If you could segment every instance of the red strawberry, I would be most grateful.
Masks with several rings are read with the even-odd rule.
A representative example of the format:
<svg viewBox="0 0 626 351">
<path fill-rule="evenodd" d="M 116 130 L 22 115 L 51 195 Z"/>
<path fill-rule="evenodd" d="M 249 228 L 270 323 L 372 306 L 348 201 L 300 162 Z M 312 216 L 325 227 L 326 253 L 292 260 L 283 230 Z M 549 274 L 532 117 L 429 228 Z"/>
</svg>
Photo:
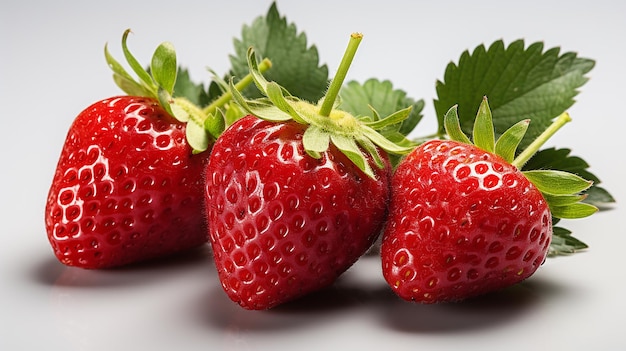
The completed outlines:
<svg viewBox="0 0 626 351">
<path fill-rule="evenodd" d="M 304 127 L 296 122 L 275 123 L 248 116 L 236 123 L 219 138 L 213 149 L 207 173 L 207 195 L 208 217 L 211 224 L 211 238 L 216 264 L 222 284 L 230 298 L 251 309 L 265 309 L 330 284 L 349 267 L 369 248 L 381 229 L 387 210 L 386 203 L 389 193 L 390 166 L 387 162 L 384 168 L 375 168 L 375 178 L 368 177 L 337 149 L 332 147 L 317 159 L 307 154 L 302 143 Z"/>
<path fill-rule="evenodd" d="M 367 250 L 378 236 L 386 217 L 391 169 L 386 155 L 379 147 L 391 143 L 351 115 L 333 108 L 323 114 L 324 104 L 332 106 L 342 80 L 334 80 L 321 107 L 297 100 L 293 97 L 283 98 L 284 89 L 256 74 L 254 53 L 250 50 L 249 63 L 257 84 L 274 104 L 261 101 L 247 102 L 234 90 L 234 97 L 251 115 L 234 124 L 222 134 L 213 148 L 206 174 L 206 198 L 211 240 L 217 270 L 224 290 L 231 299 L 247 309 L 268 309 L 329 285 Z M 365 154 L 361 144 L 371 146 Z M 352 40 L 361 40 L 359 35 Z"/>
<path fill-rule="evenodd" d="M 573 175 L 566 175 L 561 172 L 522 172 L 518 169 L 525 161 L 520 159 L 512 160 L 515 150 L 527 127 L 529 121 L 523 121 L 513 127 L 494 144 L 490 112 L 485 99 L 476 121 L 474 139 L 479 145 L 473 145 L 460 131 L 455 109 L 451 109 L 446 118 L 448 134 L 461 140 L 437 140 L 426 142 L 409 154 L 398 167 L 393 177 L 390 213 L 383 237 L 381 250 L 383 275 L 395 293 L 404 299 L 427 303 L 461 300 L 512 285 L 531 276 L 543 262 L 549 250 L 552 232 L 552 214 L 546 197 L 554 201 L 556 212 L 563 213 L 562 206 L 586 206 L 576 202 L 582 198 L 569 196 L 585 189 L 591 184 Z M 554 175 L 572 180 L 577 185 L 568 189 L 557 188 Z M 596 210 L 588 206 L 589 214 Z M 529 179 L 537 181 L 537 187 Z"/>
<path fill-rule="evenodd" d="M 206 226 L 203 216 L 203 169 L 209 153 L 192 156 L 192 150 L 185 140 L 185 125 L 172 117 L 152 98 L 121 96 L 96 102 L 79 114 L 69 130 L 49 192 L 46 208 L 46 229 L 56 257 L 64 264 L 87 268 L 100 268 L 118 266 L 184 250 L 204 243 Z"/>
<path fill-rule="evenodd" d="M 208 149 L 224 124 L 219 108 L 229 99 L 223 98 L 201 110 L 185 98 L 172 96 L 177 70 L 175 53 L 170 43 L 163 43 L 156 50 L 152 60 L 151 75 L 139 65 L 126 46 L 126 41 L 129 31 L 125 31 L 122 41 L 122 47 L 130 65 L 140 78 L 139 82 L 135 81 L 105 49 L 106 60 L 113 71 L 116 83 L 131 96 L 119 96 L 97 102 L 80 113 L 70 127 L 47 198 L 45 221 L 47 235 L 56 256 L 64 264 L 86 268 L 101 268 L 114 267 L 171 254 L 206 243 L 206 223 L 204 211 L 204 169 L 208 159 L 208 152 L 192 155 Z M 237 88 L 241 89 L 251 80 L 248 76 Z M 262 69 L 269 67 L 269 62 L 265 62 Z"/>
</svg>

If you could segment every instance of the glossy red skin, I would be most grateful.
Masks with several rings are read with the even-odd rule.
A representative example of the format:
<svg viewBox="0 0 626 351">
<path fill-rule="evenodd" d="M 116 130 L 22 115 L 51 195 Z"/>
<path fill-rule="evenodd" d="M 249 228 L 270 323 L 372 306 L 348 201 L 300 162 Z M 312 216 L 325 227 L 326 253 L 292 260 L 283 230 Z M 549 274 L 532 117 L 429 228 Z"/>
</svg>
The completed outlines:
<svg viewBox="0 0 626 351">
<path fill-rule="evenodd" d="M 381 231 L 386 215 L 389 192 L 390 168 L 388 160 L 384 169 L 375 168 L 376 180 L 369 178 L 333 147 L 318 160 L 306 154 L 302 144 L 303 126 L 294 122 L 274 124 L 249 115 L 230 127 L 214 145 L 207 170 L 206 187 L 207 214 L 210 224 L 210 239 L 220 280 L 227 295 L 244 308 L 259 310 L 271 308 L 332 284 L 339 275 L 345 271 L 370 247 Z"/>
<path fill-rule="evenodd" d="M 474 146 L 451 141 L 436 140 L 425 143 L 411 153 L 398 167 L 393 177 L 389 219 L 384 232 L 381 249 L 383 275 L 395 293 L 404 299 L 427 303 L 462 300 L 509 286 L 528 278 L 544 261 L 551 241 L 552 223 L 550 211 L 541 193 L 519 170 L 497 155 L 486 152 Z"/>
<path fill-rule="evenodd" d="M 48 239 L 58 260 L 67 265 L 93 269 L 115 267 L 168 255 L 206 243 L 206 225 L 204 217 L 203 170 L 208 160 L 208 153 L 192 156 L 192 152 L 185 139 L 185 126 L 166 113 L 155 100 L 142 97 L 119 96 L 96 102 L 78 115 L 70 128 L 62 150 L 48 195 L 45 212 L 45 222 Z"/>
</svg>

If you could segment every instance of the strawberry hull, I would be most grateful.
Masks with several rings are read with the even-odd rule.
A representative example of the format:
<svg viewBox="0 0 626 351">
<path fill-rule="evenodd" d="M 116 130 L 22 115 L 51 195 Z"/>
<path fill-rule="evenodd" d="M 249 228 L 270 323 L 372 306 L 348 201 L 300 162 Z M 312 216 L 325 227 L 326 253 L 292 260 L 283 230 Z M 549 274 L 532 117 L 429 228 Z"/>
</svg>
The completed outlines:
<svg viewBox="0 0 626 351">
<path fill-rule="evenodd" d="M 552 232 L 552 218 L 545 200 L 537 188 L 525 178 L 519 170 L 498 156 L 469 145 L 451 141 L 430 141 L 415 150 L 399 165 L 392 181 L 392 196 L 389 219 L 384 233 L 381 251 L 384 277 L 395 292 L 404 299 L 427 303 L 461 300 L 512 285 L 531 276 L 544 261 L 549 248 Z"/>
<path fill-rule="evenodd" d="M 232 125 L 215 144 L 207 170 L 207 211 L 210 224 L 210 239 L 220 280 L 227 295 L 246 309 L 267 309 L 332 284 L 338 276 L 349 268 L 372 244 L 382 228 L 387 211 L 387 201 L 389 194 L 390 166 L 377 170 L 377 180 L 363 174 L 342 154 L 332 147 L 317 160 L 304 152 L 301 140 L 305 127 L 294 122 L 272 123 L 249 116 Z"/>
<path fill-rule="evenodd" d="M 56 257 L 66 265 L 87 268 L 111 268 L 172 254 L 206 243 L 203 198 L 203 171 L 208 158 L 208 153 L 193 156 L 185 140 L 185 126 L 168 115 L 154 99 L 140 97 L 120 96 L 95 103 L 80 113 L 71 126 L 61 153 L 46 203 L 45 222 L 48 237 Z"/>
</svg>

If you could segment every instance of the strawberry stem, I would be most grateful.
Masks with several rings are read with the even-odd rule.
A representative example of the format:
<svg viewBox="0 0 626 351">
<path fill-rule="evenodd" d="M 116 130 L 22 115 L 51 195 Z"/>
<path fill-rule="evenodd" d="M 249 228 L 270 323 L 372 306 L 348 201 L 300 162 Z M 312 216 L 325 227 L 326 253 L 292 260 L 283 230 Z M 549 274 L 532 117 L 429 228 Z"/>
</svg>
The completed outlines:
<svg viewBox="0 0 626 351">
<path fill-rule="evenodd" d="M 214 114 L 217 109 L 223 106 L 232 99 L 232 94 L 230 91 L 226 91 L 217 99 L 209 105 L 203 109 L 203 113 L 206 117 L 211 114 Z M 246 76 L 242 78 L 239 82 L 235 84 L 235 88 L 237 91 L 241 91 L 253 82 L 253 78 L 251 74 L 247 74 Z M 264 58 L 258 67 L 260 72 L 262 73 L 268 70 L 272 65 L 270 59 Z"/>
<path fill-rule="evenodd" d="M 562 127 L 567 123 L 571 121 L 570 115 L 566 112 L 564 112 L 541 134 L 526 148 L 513 160 L 512 164 L 520 170 L 524 165 L 538 150 Z"/>
<path fill-rule="evenodd" d="M 323 116 L 328 117 L 333 109 L 335 101 L 339 93 L 347 74 L 349 68 L 356 53 L 358 47 L 363 37 L 362 33 L 352 33 L 350 39 L 350 40 L 336 74 L 332 81 L 320 107 L 319 114 Z"/>
</svg>

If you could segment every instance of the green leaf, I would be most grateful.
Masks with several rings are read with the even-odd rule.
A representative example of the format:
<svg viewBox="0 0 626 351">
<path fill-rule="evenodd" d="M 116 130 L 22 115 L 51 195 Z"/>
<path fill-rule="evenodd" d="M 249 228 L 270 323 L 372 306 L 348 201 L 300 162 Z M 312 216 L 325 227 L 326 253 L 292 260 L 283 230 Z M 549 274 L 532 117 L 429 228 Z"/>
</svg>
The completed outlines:
<svg viewBox="0 0 626 351">
<path fill-rule="evenodd" d="M 306 35 L 298 32 L 294 24 L 288 24 L 286 18 L 280 16 L 276 5 L 274 2 L 265 16 L 258 17 L 249 25 L 243 26 L 241 38 L 233 40 L 236 54 L 230 56 L 232 68 L 231 73 L 236 77 L 240 78 L 248 74 L 247 52 L 249 47 L 253 47 L 260 57 L 270 58 L 274 66 L 267 74 L 267 79 L 278 83 L 293 95 L 307 101 L 316 102 L 324 95 L 328 84 L 328 69 L 326 65 L 320 66 L 318 52 L 316 46 L 308 46 Z M 245 89 L 244 95 L 250 97 L 260 97 L 261 95 L 258 89 Z"/>
<path fill-rule="evenodd" d="M 548 256 L 554 257 L 555 256 L 572 254 L 578 251 L 588 248 L 586 244 L 579 240 L 571 236 L 571 231 L 564 228 L 553 226 L 553 232 L 552 239 L 548 253 Z"/>
<path fill-rule="evenodd" d="M 436 86 L 437 98 L 434 102 L 439 122 L 440 133 L 443 133 L 443 117 L 451 105 L 458 104 L 462 129 L 468 134 L 471 133 L 474 120 L 474 113 L 478 108 L 484 96 L 488 96 L 497 137 L 513 125 L 521 120 L 528 119 L 532 121 L 524 138 L 520 144 L 520 149 L 524 148 L 542 132 L 551 122 L 553 118 L 566 111 L 573 104 L 579 88 L 589 79 L 585 76 L 595 65 L 593 60 L 578 57 L 575 53 L 570 52 L 560 55 L 560 48 L 554 48 L 544 51 L 543 43 L 537 41 L 526 48 L 523 40 L 514 41 L 507 48 L 501 40 L 493 43 L 488 49 L 483 45 L 478 46 L 473 52 L 465 51 L 461 56 L 457 64 L 451 63 L 447 66 L 443 81 L 438 81 Z"/>
<path fill-rule="evenodd" d="M 357 117 L 370 116 L 374 122 L 377 120 L 376 116 L 387 116 L 394 113 L 399 110 L 411 107 L 409 116 L 400 123 L 391 126 L 380 131 L 383 135 L 391 134 L 395 132 L 399 132 L 406 136 L 411 133 L 423 117 L 421 113 L 424 106 L 424 100 L 417 101 L 407 96 L 407 93 L 399 89 L 394 89 L 392 83 L 388 80 L 381 81 L 373 78 L 367 80 L 362 84 L 356 81 L 351 81 L 344 85 L 340 93 L 340 103 L 339 108 Z"/>
<path fill-rule="evenodd" d="M 177 65 L 176 54 L 173 45 L 167 41 L 159 45 L 155 51 L 152 58 L 150 69 L 155 82 L 159 85 L 160 88 L 165 90 L 171 95 L 173 91 L 176 80 L 177 70 Z"/>
<path fill-rule="evenodd" d="M 533 170 L 523 172 L 524 175 L 543 193 L 554 195 L 568 195 L 577 194 L 585 190 L 591 186 L 591 182 L 584 179 L 574 174 L 568 172 L 552 170 Z"/>
</svg>

